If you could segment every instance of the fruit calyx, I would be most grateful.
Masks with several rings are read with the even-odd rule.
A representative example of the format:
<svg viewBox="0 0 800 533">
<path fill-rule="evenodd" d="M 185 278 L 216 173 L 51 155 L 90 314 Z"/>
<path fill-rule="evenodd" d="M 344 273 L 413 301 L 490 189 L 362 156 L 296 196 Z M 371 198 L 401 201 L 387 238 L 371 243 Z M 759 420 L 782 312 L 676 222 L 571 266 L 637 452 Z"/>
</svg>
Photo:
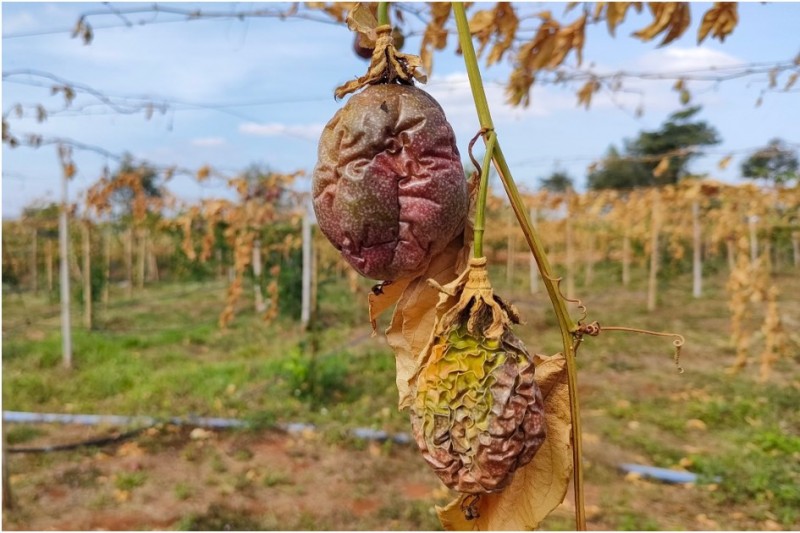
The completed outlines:
<svg viewBox="0 0 800 533">
<path fill-rule="evenodd" d="M 427 77 L 423 71 L 420 57 L 415 55 L 402 53 L 395 47 L 392 28 L 389 24 L 378 25 L 377 20 L 371 10 L 362 4 L 358 4 L 348 15 L 347 20 L 348 28 L 358 33 L 358 42 L 363 46 L 374 46 L 368 69 L 366 74 L 342 85 L 335 90 L 335 98 L 341 98 L 368 85 L 395 83 L 413 85 L 415 79 L 423 83 L 427 82 Z"/>
</svg>

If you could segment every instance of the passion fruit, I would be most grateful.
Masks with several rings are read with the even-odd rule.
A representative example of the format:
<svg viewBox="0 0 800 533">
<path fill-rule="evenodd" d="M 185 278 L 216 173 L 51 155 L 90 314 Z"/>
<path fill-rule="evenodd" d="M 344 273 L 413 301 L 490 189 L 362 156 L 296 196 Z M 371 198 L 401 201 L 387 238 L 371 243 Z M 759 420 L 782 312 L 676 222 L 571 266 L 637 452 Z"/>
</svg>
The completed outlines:
<svg viewBox="0 0 800 533">
<path fill-rule="evenodd" d="M 354 269 L 366 277 L 379 280 L 391 280 L 419 272 L 463 230 L 468 208 L 467 184 L 454 133 L 440 105 L 426 92 L 411 85 L 395 84 L 379 84 L 368 86 L 349 100 L 325 126 L 318 146 L 318 161 L 314 170 L 312 186 L 313 203 L 320 229 Z"/>
</svg>

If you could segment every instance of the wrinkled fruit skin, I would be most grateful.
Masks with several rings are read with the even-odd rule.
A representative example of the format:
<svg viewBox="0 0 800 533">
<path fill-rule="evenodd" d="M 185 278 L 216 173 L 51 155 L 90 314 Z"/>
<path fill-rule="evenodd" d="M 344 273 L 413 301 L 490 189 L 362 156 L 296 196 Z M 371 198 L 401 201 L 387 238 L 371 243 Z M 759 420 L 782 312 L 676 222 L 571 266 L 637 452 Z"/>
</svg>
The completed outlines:
<svg viewBox="0 0 800 533">
<path fill-rule="evenodd" d="M 320 229 L 351 265 L 365 277 L 380 280 L 392 280 L 424 269 L 432 257 L 442 251 L 463 229 L 468 205 L 466 181 L 453 131 L 438 103 L 424 91 L 410 85 L 371 85 L 351 98 L 334 116 L 324 129 L 320 141 L 312 185 L 313 203 Z"/>
<path fill-rule="evenodd" d="M 434 347 L 430 363 L 418 374 L 416 393 L 411 409 L 412 430 L 417 443 L 425 459 L 448 487 L 463 493 L 474 494 L 497 492 L 509 485 L 516 470 L 530 462 L 546 437 L 542 394 L 534 380 L 534 365 L 522 342 L 507 331 L 501 341 L 473 338 L 462 326 L 454 329 Z"/>
</svg>

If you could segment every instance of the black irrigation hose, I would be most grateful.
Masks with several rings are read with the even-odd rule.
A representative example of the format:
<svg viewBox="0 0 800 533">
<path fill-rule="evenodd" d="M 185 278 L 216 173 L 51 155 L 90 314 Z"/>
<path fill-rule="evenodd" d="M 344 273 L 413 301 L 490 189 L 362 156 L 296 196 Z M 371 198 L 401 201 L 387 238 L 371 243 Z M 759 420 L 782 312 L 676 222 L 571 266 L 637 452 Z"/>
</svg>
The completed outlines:
<svg viewBox="0 0 800 533">
<path fill-rule="evenodd" d="M 70 451 L 84 447 L 97 446 L 104 446 L 125 441 L 134 437 L 153 426 L 146 426 L 123 433 L 107 437 L 96 438 L 70 443 L 55 445 L 36 447 L 6 447 L 6 453 L 45 453 L 61 451 Z"/>
</svg>

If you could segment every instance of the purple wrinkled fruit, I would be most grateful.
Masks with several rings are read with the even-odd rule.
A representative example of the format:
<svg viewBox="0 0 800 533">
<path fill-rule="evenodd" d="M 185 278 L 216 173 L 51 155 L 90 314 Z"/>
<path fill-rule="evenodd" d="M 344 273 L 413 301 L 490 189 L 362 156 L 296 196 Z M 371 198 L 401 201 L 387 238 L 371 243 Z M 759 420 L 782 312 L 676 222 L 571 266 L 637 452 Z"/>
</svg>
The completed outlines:
<svg viewBox="0 0 800 533">
<path fill-rule="evenodd" d="M 324 129 L 319 143 L 317 164 L 314 170 L 312 187 L 313 203 L 320 229 L 351 265 L 365 277 L 380 280 L 390 280 L 419 272 L 463 230 L 468 204 L 467 185 L 454 133 L 438 103 L 424 91 L 408 85 L 370 85 L 354 96 L 337 112 Z"/>
</svg>

